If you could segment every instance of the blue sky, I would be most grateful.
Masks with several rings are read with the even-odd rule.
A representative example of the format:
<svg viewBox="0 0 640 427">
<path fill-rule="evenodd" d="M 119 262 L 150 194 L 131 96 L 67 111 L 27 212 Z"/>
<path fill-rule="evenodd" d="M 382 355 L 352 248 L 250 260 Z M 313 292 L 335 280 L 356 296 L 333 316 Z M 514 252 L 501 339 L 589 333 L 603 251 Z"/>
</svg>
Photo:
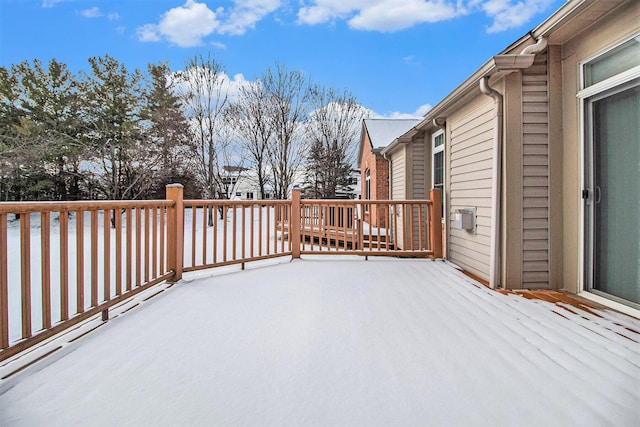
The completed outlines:
<svg viewBox="0 0 640 427">
<path fill-rule="evenodd" d="M 182 69 L 187 60 L 197 54 L 210 54 L 224 65 L 227 73 L 238 79 L 254 80 L 265 69 L 276 62 L 306 73 L 316 82 L 351 91 L 363 105 L 382 116 L 400 117 L 425 113 L 486 61 L 532 29 L 563 4 L 563 0 L 248 0 L 223 1 L 203 0 L 126 0 L 110 1 L 86 0 L 0 0 L 0 65 L 6 66 L 37 58 L 45 62 L 53 58 L 68 65 L 72 71 L 88 70 L 87 58 L 109 54 L 130 68 L 146 69 L 147 64 L 168 60 L 173 70 Z"/>
</svg>

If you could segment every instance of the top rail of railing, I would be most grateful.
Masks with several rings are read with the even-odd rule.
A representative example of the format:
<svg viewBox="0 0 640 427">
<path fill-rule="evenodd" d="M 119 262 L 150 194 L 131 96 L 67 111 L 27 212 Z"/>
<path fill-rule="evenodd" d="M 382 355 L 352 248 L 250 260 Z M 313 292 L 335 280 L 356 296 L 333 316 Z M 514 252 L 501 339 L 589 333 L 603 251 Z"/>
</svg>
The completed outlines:
<svg viewBox="0 0 640 427">
<path fill-rule="evenodd" d="M 135 208 L 166 207 L 170 207 L 175 205 L 175 201 L 162 199 L 163 200 L 121 200 L 73 201 L 60 202 L 56 201 L 51 202 L 47 201 L 37 202 L 33 201 L 15 202 L 0 202 L 0 214 L 14 214 L 29 213 L 52 212 L 86 211 L 97 210 L 105 210 Z"/>
</svg>

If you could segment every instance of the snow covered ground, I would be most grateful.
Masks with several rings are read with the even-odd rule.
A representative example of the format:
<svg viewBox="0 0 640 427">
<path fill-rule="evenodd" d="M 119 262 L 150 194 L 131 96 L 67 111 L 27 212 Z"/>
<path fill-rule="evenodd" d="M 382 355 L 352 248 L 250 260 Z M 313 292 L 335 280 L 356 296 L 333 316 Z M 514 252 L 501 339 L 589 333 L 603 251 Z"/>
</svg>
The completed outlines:
<svg viewBox="0 0 640 427">
<path fill-rule="evenodd" d="M 0 426 L 226 425 L 381 425 L 638 426 L 640 417 L 640 321 L 609 311 L 573 313 L 556 304 L 496 293 L 476 283 L 442 261 L 313 257 L 284 264 L 207 277 L 194 275 L 73 343 L 66 344 L 57 353 L 0 383 Z"/>
</svg>

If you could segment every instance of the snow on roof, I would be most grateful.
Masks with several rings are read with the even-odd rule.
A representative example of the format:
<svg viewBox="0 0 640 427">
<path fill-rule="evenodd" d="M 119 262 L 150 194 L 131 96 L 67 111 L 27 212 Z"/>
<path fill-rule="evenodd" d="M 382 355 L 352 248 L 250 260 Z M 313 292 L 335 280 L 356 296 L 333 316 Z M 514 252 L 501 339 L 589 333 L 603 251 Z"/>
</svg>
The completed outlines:
<svg viewBox="0 0 640 427">
<path fill-rule="evenodd" d="M 421 119 L 365 119 L 364 122 L 373 148 L 382 148 L 392 143 L 397 138 L 405 133 L 410 129 L 420 123 Z"/>
<path fill-rule="evenodd" d="M 423 260 L 328 258 L 312 258 L 228 274 L 198 272 L 75 342 L 63 344 L 61 350 L 0 383 L 0 426 L 130 425 L 502 425 L 639 425 L 640 389 L 640 321 L 609 311 L 580 312 L 572 307 L 497 293 L 473 281 L 446 263 Z"/>
</svg>

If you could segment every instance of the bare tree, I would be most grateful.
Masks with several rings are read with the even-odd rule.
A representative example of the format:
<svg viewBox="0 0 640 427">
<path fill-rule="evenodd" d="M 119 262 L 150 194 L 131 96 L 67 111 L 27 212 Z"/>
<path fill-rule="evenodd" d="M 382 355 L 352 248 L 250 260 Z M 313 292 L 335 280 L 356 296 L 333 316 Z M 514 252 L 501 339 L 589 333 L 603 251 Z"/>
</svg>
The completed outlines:
<svg viewBox="0 0 640 427">
<path fill-rule="evenodd" d="M 203 191 L 203 196 L 208 199 L 221 198 L 228 198 L 223 184 L 225 173 L 223 168 L 230 158 L 230 147 L 231 139 L 224 134 L 224 112 L 229 104 L 229 99 L 227 78 L 222 65 L 210 56 L 204 57 L 200 55 L 189 60 L 184 71 L 179 74 L 180 81 L 179 90 L 189 123 L 192 140 L 190 145 L 195 174 Z M 209 224 L 213 225 L 213 216 L 210 210 L 209 215 Z"/>
<path fill-rule="evenodd" d="M 314 187 L 314 197 L 326 198 L 334 196 L 338 190 L 348 185 L 352 166 L 355 160 L 355 155 L 362 119 L 367 116 L 368 110 L 356 102 L 355 96 L 346 90 L 342 92 L 319 85 L 314 85 L 310 91 L 310 103 L 312 110 L 305 128 L 308 145 L 308 157 L 306 178 Z"/>
<path fill-rule="evenodd" d="M 269 119 L 269 100 L 263 85 L 258 81 L 240 88 L 238 98 L 228 112 L 228 122 L 239 137 L 242 144 L 248 155 L 259 192 L 259 199 L 264 199 L 267 185 L 269 181 L 268 164 L 268 150 L 272 137 L 272 124 Z"/>
<path fill-rule="evenodd" d="M 276 199 L 287 199 L 297 174 L 299 174 L 304 160 L 304 147 L 302 143 L 303 133 L 303 124 L 307 116 L 309 95 L 309 83 L 301 71 L 289 71 L 284 67 L 278 64 L 273 68 L 268 68 L 263 74 L 260 80 L 265 92 L 268 103 L 267 107 L 269 123 L 272 129 L 272 141 L 268 146 L 269 167 Z"/>
</svg>

